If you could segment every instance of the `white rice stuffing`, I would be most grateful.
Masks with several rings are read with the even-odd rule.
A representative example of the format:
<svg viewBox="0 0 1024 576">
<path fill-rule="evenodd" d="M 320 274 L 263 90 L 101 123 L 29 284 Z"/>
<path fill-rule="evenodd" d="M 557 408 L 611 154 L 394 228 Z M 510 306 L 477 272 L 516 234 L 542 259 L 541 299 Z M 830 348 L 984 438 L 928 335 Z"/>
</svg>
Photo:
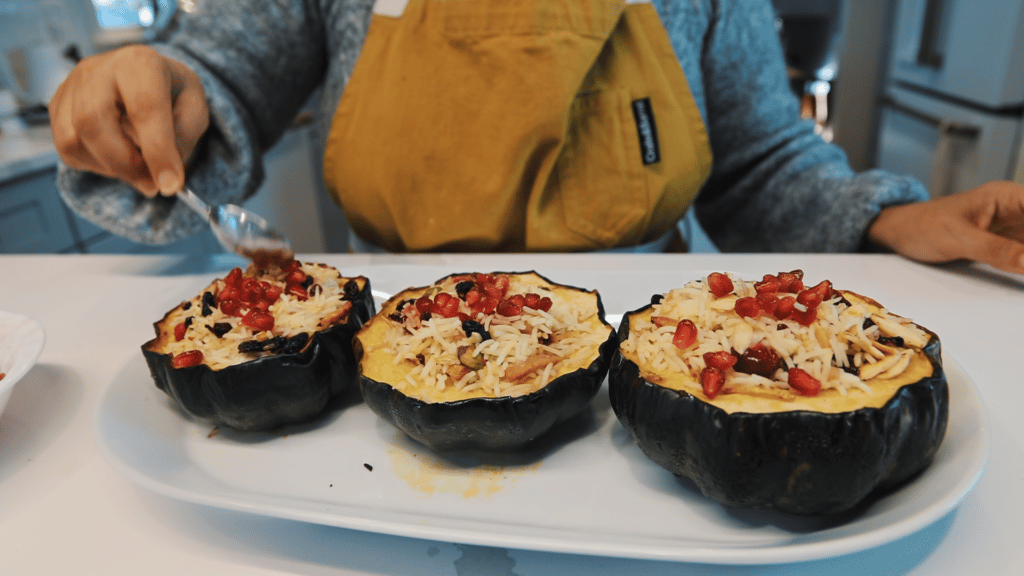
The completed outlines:
<svg viewBox="0 0 1024 576">
<path fill-rule="evenodd" d="M 843 367 L 857 368 L 884 358 L 886 354 L 876 343 L 883 334 L 877 325 L 863 326 L 874 312 L 861 303 L 851 305 L 846 299 L 836 297 L 819 305 L 817 320 L 809 326 L 803 326 L 792 319 L 778 320 L 763 312 L 755 318 L 739 316 L 733 309 L 737 297 L 756 296 L 755 283 L 729 274 L 734 286 L 733 294 L 717 298 L 711 293 L 706 277 L 664 294 L 660 302 L 652 305 L 652 318 L 661 317 L 669 320 L 670 324 L 659 327 L 644 318 L 631 317 L 630 334 L 621 345 L 622 351 L 638 358 L 641 366 L 656 373 L 689 373 L 697 383 L 705 364 L 702 356 L 706 352 L 725 351 L 736 355 L 761 342 L 777 352 L 787 369 L 798 366 L 820 381 L 823 389 L 837 389 L 843 396 L 854 390 L 871 391 L 870 387 L 855 374 L 845 371 Z M 789 389 L 787 371 L 779 370 L 770 378 L 728 370 L 726 374 L 726 385 L 745 385 Z M 676 324 L 682 319 L 692 319 L 698 330 L 697 342 L 683 353 L 672 342 Z M 900 323 L 927 342 L 927 335 L 909 319 L 896 316 L 883 309 L 875 312 Z"/>
<path fill-rule="evenodd" d="M 434 314 L 422 322 L 418 314 L 403 314 L 401 323 L 390 319 L 382 349 L 394 355 L 394 364 L 409 363 L 416 364 L 399 386 L 407 395 L 420 388 L 433 386 L 440 390 L 450 386 L 468 396 L 513 397 L 529 394 L 542 388 L 558 375 L 560 366 L 586 365 L 599 354 L 598 348 L 609 338 L 611 327 L 606 324 L 587 322 L 598 313 L 596 307 L 585 308 L 561 297 L 558 293 L 515 276 L 509 275 L 510 284 L 506 296 L 531 293 L 550 298 L 553 304 L 548 312 L 524 306 L 521 315 L 507 317 L 496 314 L 474 313 L 464 300 L 459 299 L 459 311 L 481 324 L 491 337 L 485 341 L 479 333 L 465 334 L 460 317 L 445 318 Z M 433 297 L 442 290 L 458 300 L 455 287 L 459 280 L 448 278 L 428 292 Z M 460 350 L 475 358 L 470 364 L 479 362 L 483 365 L 473 370 L 460 359 Z M 511 380 L 505 375 L 510 368 L 518 371 L 527 370 L 522 377 Z"/>
<path fill-rule="evenodd" d="M 174 309 L 162 323 L 161 331 L 167 333 L 161 348 L 153 351 L 174 355 L 198 349 L 203 353 L 203 362 L 215 371 L 271 354 L 271 352 L 239 352 L 239 344 L 254 340 L 265 341 L 275 337 L 290 338 L 304 333 L 310 335 L 320 329 L 320 324 L 346 311 L 352 304 L 344 298 L 344 286 L 349 279 L 345 278 L 334 268 L 314 263 L 302 263 L 300 269 L 312 278 L 311 294 L 305 301 L 283 292 L 277 301 L 267 310 L 275 318 L 272 330 L 255 331 L 241 324 L 241 317 L 224 314 L 217 305 L 209 307 L 209 315 L 203 316 L 203 293 L 209 292 L 215 296 L 226 286 L 225 279 L 217 279 L 201 293 Z M 262 271 L 251 267 L 243 274 L 285 289 L 284 275 L 280 270 Z M 188 319 L 193 319 L 181 341 L 175 340 L 174 327 Z M 222 323 L 229 324 L 231 329 L 218 337 L 209 328 Z"/>
</svg>

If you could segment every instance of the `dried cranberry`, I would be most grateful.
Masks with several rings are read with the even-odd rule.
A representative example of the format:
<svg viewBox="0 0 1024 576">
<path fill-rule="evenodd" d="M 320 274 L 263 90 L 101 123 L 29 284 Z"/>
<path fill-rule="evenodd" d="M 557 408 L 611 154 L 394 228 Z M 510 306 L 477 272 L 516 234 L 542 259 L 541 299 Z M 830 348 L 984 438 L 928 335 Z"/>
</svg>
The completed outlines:
<svg viewBox="0 0 1024 576">
<path fill-rule="evenodd" d="M 223 322 L 218 322 L 220 323 L 215 323 L 211 326 L 207 324 L 207 329 L 216 336 L 220 338 L 226 333 L 231 331 L 232 327 L 231 323 Z"/>
<path fill-rule="evenodd" d="M 358 297 L 360 290 L 358 282 L 350 278 L 343 286 L 342 290 L 343 292 L 343 300 L 353 301 Z"/>
<path fill-rule="evenodd" d="M 759 342 L 738 356 L 738 359 L 733 368 L 738 372 L 760 375 L 767 378 L 772 376 L 777 369 L 781 366 L 782 362 L 781 358 L 775 350 L 769 347 L 765 346 L 763 342 Z"/>
<path fill-rule="evenodd" d="M 456 293 L 460 299 L 465 301 L 468 293 L 475 285 L 474 281 L 465 280 L 467 281 L 462 281 L 456 284 L 455 289 Z"/>
<path fill-rule="evenodd" d="M 466 320 L 462 322 L 462 328 L 467 337 L 468 337 L 475 333 L 481 335 L 481 341 L 491 340 L 491 336 L 487 331 L 482 324 L 473 320 Z"/>
</svg>

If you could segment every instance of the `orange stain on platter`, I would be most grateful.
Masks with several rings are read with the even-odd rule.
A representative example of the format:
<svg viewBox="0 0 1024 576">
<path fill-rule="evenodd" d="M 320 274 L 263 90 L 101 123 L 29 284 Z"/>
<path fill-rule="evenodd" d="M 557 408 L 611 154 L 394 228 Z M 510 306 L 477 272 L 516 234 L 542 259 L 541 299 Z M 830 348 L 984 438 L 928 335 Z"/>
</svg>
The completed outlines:
<svg viewBox="0 0 1024 576">
<path fill-rule="evenodd" d="M 479 463 L 479 459 L 471 456 L 460 456 L 457 461 L 443 459 L 428 449 L 419 447 L 399 433 L 399 438 L 385 450 L 391 460 L 394 473 L 414 490 L 424 495 L 447 494 L 459 495 L 467 499 L 490 497 L 516 485 L 521 478 L 537 471 L 540 465 L 539 460 L 526 465 L 510 463 L 516 456 L 488 455 L 489 462 L 485 464 Z"/>
</svg>

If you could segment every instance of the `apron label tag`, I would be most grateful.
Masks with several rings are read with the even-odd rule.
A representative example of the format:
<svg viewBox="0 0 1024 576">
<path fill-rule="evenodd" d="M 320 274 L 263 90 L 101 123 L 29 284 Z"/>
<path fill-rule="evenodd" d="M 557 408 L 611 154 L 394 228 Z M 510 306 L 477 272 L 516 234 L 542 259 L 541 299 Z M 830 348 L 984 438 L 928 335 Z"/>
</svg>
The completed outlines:
<svg viewBox="0 0 1024 576">
<path fill-rule="evenodd" d="M 660 162 L 660 152 L 653 112 L 649 98 L 643 98 L 632 101 L 632 107 L 634 118 L 636 124 L 641 152 L 641 159 L 644 166 Z"/>
</svg>

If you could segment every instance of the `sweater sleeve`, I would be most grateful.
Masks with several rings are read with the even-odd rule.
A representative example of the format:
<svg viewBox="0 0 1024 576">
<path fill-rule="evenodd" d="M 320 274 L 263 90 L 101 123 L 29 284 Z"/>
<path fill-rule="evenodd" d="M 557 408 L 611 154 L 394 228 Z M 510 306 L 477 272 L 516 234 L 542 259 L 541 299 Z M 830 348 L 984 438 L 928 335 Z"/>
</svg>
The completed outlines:
<svg viewBox="0 0 1024 576">
<path fill-rule="evenodd" d="M 281 136 L 294 116 L 322 80 L 327 61 L 323 23 L 316 0 L 208 0 L 196 3 L 192 13 L 179 12 L 167 33 L 166 40 L 152 46 L 163 54 L 187 65 L 199 74 L 210 108 L 210 126 L 200 143 L 186 181 L 198 193 L 215 203 L 239 203 L 253 194 L 263 179 L 261 157 Z M 58 170 L 58 187 L 66 203 L 80 215 L 106 229 L 137 242 L 156 244 L 170 243 L 202 230 L 205 225 L 200 218 L 172 197 L 146 198 L 125 183 L 75 170 L 61 163 Z"/>
<path fill-rule="evenodd" d="M 708 0 L 707 26 L 699 57 L 708 132 L 714 156 L 713 171 L 695 204 L 696 217 L 720 250 L 728 252 L 848 252 L 862 248 L 867 227 L 885 206 L 925 200 L 928 196 L 920 182 L 875 170 L 855 175 L 841 149 L 822 140 L 814 131 L 812 121 L 800 119 L 798 101 L 789 88 L 783 54 L 774 23 L 775 14 L 768 0 Z"/>
</svg>

